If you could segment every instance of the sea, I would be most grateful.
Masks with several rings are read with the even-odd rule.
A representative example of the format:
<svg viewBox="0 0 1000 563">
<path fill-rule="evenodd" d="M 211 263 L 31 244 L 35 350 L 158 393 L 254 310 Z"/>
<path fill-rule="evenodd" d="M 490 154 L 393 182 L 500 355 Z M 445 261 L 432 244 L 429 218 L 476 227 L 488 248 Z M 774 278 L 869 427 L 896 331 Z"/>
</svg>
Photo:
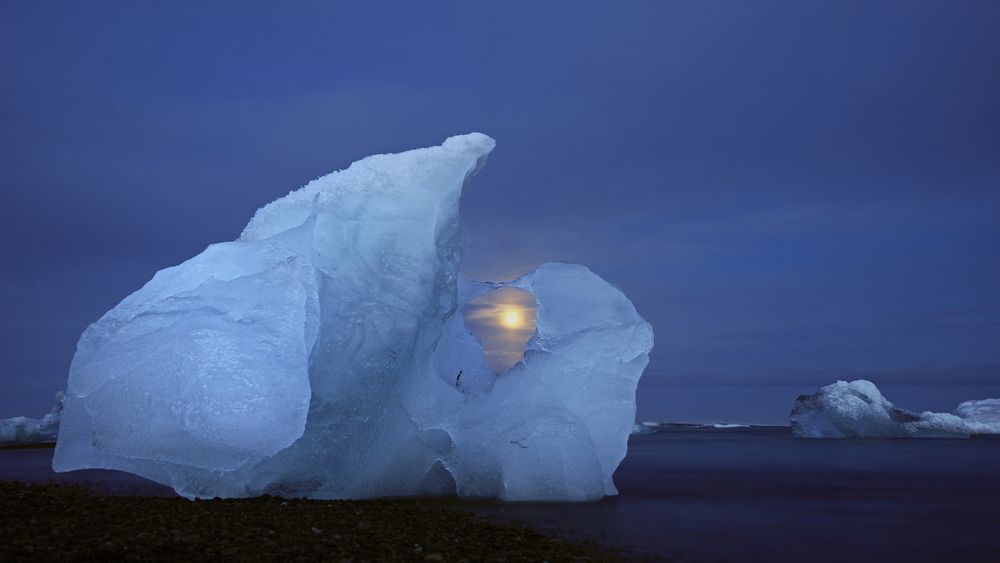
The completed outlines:
<svg viewBox="0 0 1000 563">
<path fill-rule="evenodd" d="M 633 555 L 681 561 L 793 561 L 802 563 L 833 561 L 1000 561 L 1000 439 L 985 438 L 921 440 L 814 440 L 793 438 L 788 427 L 728 427 L 660 424 L 655 434 L 631 436 L 628 454 L 614 476 L 620 495 L 589 504 L 465 502 L 458 504 L 489 517 L 517 521 L 570 538 L 590 538 Z M 54 475 L 50 468 L 52 449 L 0 449 L 0 481 L 67 482 L 92 486 L 113 494 L 172 495 L 171 490 L 126 473 L 93 470 Z"/>
</svg>

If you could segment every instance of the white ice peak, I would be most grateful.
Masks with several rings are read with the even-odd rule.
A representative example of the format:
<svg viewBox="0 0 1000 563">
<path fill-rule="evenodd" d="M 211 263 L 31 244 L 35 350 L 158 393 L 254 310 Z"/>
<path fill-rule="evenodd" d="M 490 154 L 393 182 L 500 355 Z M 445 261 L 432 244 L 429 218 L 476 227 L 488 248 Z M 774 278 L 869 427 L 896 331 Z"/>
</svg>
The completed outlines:
<svg viewBox="0 0 1000 563">
<path fill-rule="evenodd" d="M 356 498 L 391 495 L 440 494 L 520 500 L 593 500 L 616 491 L 611 477 L 625 454 L 635 415 L 635 390 L 652 346 L 652 330 L 621 292 L 581 265 L 547 264 L 513 282 L 477 283 L 459 277 L 462 247 L 458 210 L 462 190 L 495 146 L 492 138 L 476 133 L 447 139 L 442 146 L 369 157 L 314 181 L 259 209 L 237 241 L 214 244 L 190 260 L 161 272 L 83 332 L 71 367 L 64 414 L 53 465 L 57 471 L 96 467 L 126 470 L 171 486 L 186 497 L 245 496 L 265 493 L 326 498 Z M 506 285 L 531 291 L 538 305 L 536 333 L 529 341 L 524 359 L 500 378 L 486 366 L 480 343 L 466 330 L 459 310 L 470 298 Z"/>
</svg>

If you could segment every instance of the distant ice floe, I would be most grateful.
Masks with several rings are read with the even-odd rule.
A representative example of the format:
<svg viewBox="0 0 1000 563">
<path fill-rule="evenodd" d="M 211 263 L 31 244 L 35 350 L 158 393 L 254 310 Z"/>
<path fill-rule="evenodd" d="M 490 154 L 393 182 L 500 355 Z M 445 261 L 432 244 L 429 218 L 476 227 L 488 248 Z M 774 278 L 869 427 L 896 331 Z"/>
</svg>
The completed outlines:
<svg viewBox="0 0 1000 563">
<path fill-rule="evenodd" d="M 738 423 L 714 423 L 710 424 L 690 423 L 681 423 L 663 422 L 646 421 L 642 422 L 636 422 L 631 432 L 632 435 L 642 435 L 655 434 L 661 430 L 673 429 L 674 430 L 694 430 L 717 429 L 721 430 L 738 429 L 745 429 L 752 428 L 753 425 Z"/>
<path fill-rule="evenodd" d="M 0 420 L 0 445 L 24 445 L 54 442 L 58 433 L 64 398 L 64 392 L 58 392 L 55 397 L 55 405 L 47 414 L 40 419 L 36 419 L 20 416 Z"/>
<path fill-rule="evenodd" d="M 656 433 L 657 422 L 636 422 L 633 427 L 631 431 L 631 435 L 647 435 Z"/>
<path fill-rule="evenodd" d="M 821 388 L 817 393 L 798 397 L 790 415 L 791 428 L 794 436 L 809 438 L 963 438 L 979 434 L 1000 434 L 1000 399 L 989 399 L 965 402 L 958 406 L 954 414 L 928 412 L 916 413 L 897 407 L 883 396 L 874 384 L 864 379 L 849 382 L 839 381 Z"/>
<path fill-rule="evenodd" d="M 995 434 L 1000 433 L 1000 399 L 969 400 L 960 404 L 956 409 L 956 414 L 963 419 L 972 434 Z"/>
</svg>

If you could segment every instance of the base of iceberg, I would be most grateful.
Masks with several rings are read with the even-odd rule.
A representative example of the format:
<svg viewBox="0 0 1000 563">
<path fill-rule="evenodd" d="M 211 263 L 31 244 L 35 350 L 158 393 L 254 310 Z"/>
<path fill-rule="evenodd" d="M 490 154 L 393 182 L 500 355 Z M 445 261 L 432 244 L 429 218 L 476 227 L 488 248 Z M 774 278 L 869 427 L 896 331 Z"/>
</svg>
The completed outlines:
<svg viewBox="0 0 1000 563">
<path fill-rule="evenodd" d="M 963 402 L 956 410 L 956 414 L 927 412 L 916 413 L 899 408 L 884 398 L 874 384 L 864 379 L 849 382 L 839 381 L 821 388 L 816 394 L 799 396 L 790 415 L 791 428 L 794 436 L 808 438 L 965 438 L 974 434 L 1000 434 L 1000 400 L 992 399 Z"/>
<path fill-rule="evenodd" d="M 55 404 L 48 414 L 39 419 L 34 419 L 21 416 L 4 419 L 0 419 L 0 445 L 25 445 L 55 442 L 58 434 L 61 415 L 63 409 L 64 395 L 61 391 L 55 395 Z"/>
<path fill-rule="evenodd" d="M 170 486 L 186 497 L 236 497 L 268 494 L 292 497 L 351 498 L 409 495 L 452 495 L 510 500 L 593 500 L 616 493 L 612 476 L 624 457 L 635 418 L 635 391 L 653 343 L 653 332 L 623 293 L 583 266 L 553 262 L 510 282 L 476 282 L 458 275 L 463 253 L 458 210 L 461 191 L 485 163 L 495 141 L 476 133 L 447 139 L 441 146 L 369 157 L 319 179 L 259 209 L 236 241 L 214 244 L 190 260 L 161 272 L 83 332 L 71 366 L 64 414 L 53 463 L 55 471 L 95 468 L 122 469 Z M 480 342 L 466 329 L 459 310 L 474 297 L 507 286 L 532 292 L 537 304 L 536 332 L 528 342 L 523 360 L 500 377 L 487 367 Z"/>
</svg>

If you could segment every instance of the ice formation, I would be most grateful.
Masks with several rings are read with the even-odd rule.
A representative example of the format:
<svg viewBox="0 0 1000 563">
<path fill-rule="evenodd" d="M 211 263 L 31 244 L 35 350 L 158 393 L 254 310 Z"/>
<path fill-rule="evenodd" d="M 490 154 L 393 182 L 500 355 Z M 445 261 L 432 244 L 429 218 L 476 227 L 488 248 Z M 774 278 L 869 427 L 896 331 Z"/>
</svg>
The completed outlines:
<svg viewBox="0 0 1000 563">
<path fill-rule="evenodd" d="M 369 157 L 319 179 L 259 209 L 237 241 L 215 244 L 185 263 L 162 271 L 83 332 L 71 367 L 64 415 L 53 463 L 55 469 L 109 468 L 129 471 L 170 486 L 186 497 L 233 497 L 263 494 L 325 498 L 357 498 L 393 495 L 453 495 L 518 500 L 594 500 L 616 492 L 611 476 L 624 457 L 635 416 L 635 390 L 652 346 L 652 330 L 622 293 L 582 266 L 554 262 L 509 282 L 474 282 L 458 275 L 463 250 L 458 213 L 461 190 L 483 165 L 495 142 L 481 133 L 448 138 L 441 146 Z M 459 310 L 468 300 L 503 286 L 531 291 L 537 303 L 536 329 L 521 361 L 500 377 L 487 367 L 479 341 L 466 330 Z"/>
<path fill-rule="evenodd" d="M 657 425 L 655 422 L 638 422 L 637 420 L 634 424 L 630 432 L 633 435 L 648 435 L 655 434 Z"/>
<path fill-rule="evenodd" d="M 58 433 L 64 398 L 63 392 L 58 392 L 55 397 L 55 403 L 51 410 L 39 420 L 21 416 L 5 419 L 0 419 L 0 445 L 29 444 L 47 443 L 55 441 Z"/>
<path fill-rule="evenodd" d="M 915 413 L 897 407 L 883 397 L 874 384 L 864 379 L 849 382 L 839 381 L 821 388 L 816 394 L 799 396 L 790 415 L 792 433 L 797 437 L 818 438 L 960 438 L 975 434 L 1000 434 L 1000 399 L 963 402 L 956 410 L 956 414 L 927 412 Z"/>
<path fill-rule="evenodd" d="M 956 408 L 956 413 L 964 422 L 970 433 L 975 434 L 1000 434 L 1000 399 L 990 399 L 965 401 Z"/>
</svg>

